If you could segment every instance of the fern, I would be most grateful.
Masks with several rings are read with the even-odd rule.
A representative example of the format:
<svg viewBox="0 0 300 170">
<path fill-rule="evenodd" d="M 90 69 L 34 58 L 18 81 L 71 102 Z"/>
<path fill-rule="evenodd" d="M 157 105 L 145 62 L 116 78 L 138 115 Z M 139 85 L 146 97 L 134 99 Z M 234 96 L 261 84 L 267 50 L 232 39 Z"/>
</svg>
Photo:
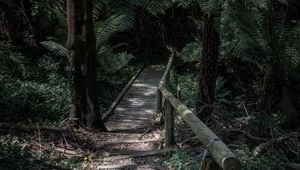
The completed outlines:
<svg viewBox="0 0 300 170">
<path fill-rule="evenodd" d="M 62 45 L 58 43 L 51 41 L 43 41 L 45 42 L 41 42 L 41 45 L 45 47 L 47 50 L 48 51 L 53 55 L 57 57 L 63 57 L 61 58 L 67 57 L 68 53 L 68 50 Z"/>
<path fill-rule="evenodd" d="M 95 25 L 95 29 L 97 42 L 98 47 L 102 45 L 106 41 L 113 35 L 118 32 L 124 31 L 128 30 L 134 26 L 134 18 L 130 17 L 126 15 L 113 15 L 111 16 L 103 22 L 96 23 Z"/>
<path fill-rule="evenodd" d="M 272 13 L 272 21 L 269 17 L 269 10 L 275 10 L 267 8 L 268 3 L 264 1 L 260 3 L 256 0 L 252 0 L 251 3 L 244 1 L 237 1 L 230 3 L 231 8 L 230 15 L 235 21 L 238 27 L 236 34 L 239 40 L 240 41 L 232 43 L 231 53 L 233 51 L 235 56 L 243 56 L 246 60 L 264 64 L 266 69 L 268 64 L 275 61 L 281 64 L 287 75 L 290 72 L 299 65 L 299 45 L 300 26 L 296 25 L 293 29 L 290 29 L 287 18 L 287 14 L 283 6 Z M 270 24 L 272 24 L 272 32 L 269 31 Z M 284 0 L 279 2 L 285 4 Z M 279 68 L 270 68 L 274 70 Z"/>
<path fill-rule="evenodd" d="M 180 56 L 181 59 L 185 62 L 199 61 L 200 58 L 202 54 L 202 44 L 200 40 L 196 40 L 196 41 L 190 43 L 185 46 L 182 50 Z"/>
<path fill-rule="evenodd" d="M 112 73 L 114 73 L 118 71 L 129 63 L 134 57 L 132 54 L 128 54 L 125 52 L 120 53 L 116 54 L 113 53 L 112 48 L 108 47 L 104 48 L 106 49 L 99 50 L 98 55 L 99 62 L 105 72 Z"/>
</svg>

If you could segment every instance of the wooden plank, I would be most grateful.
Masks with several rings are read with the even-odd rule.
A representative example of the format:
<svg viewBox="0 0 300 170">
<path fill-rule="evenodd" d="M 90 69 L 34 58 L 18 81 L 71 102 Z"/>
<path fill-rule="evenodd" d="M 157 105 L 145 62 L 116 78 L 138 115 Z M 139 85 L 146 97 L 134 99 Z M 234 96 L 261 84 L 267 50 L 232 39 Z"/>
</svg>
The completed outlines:
<svg viewBox="0 0 300 170">
<path fill-rule="evenodd" d="M 165 149 L 158 150 L 144 151 L 131 154 L 127 155 L 121 155 L 106 157 L 101 160 L 113 160 L 124 159 L 140 157 L 151 156 L 165 154 L 171 152 L 172 152 L 176 149 L 165 148 Z"/>
<path fill-rule="evenodd" d="M 156 164 L 150 164 L 144 165 L 128 164 L 115 164 L 113 165 L 101 165 L 97 166 L 97 169 L 130 169 L 135 170 L 139 169 L 143 170 L 148 169 L 162 170 L 166 169 L 161 166 L 162 165 Z"/>
<path fill-rule="evenodd" d="M 101 145 L 111 145 L 126 144 L 131 144 L 144 143 L 148 143 L 161 142 L 160 140 L 154 139 L 149 139 L 141 140 L 135 139 L 137 140 L 125 140 L 111 141 L 107 142 L 106 140 L 102 142 L 101 141 Z M 98 142 L 101 140 L 97 140 Z"/>
<path fill-rule="evenodd" d="M 112 104 L 108 111 L 106 112 L 102 115 L 102 119 L 105 120 L 112 112 L 117 106 L 120 101 L 125 94 L 129 89 L 139 75 L 142 71 L 144 69 L 144 65 L 142 68 L 141 67 L 128 83 L 123 89 L 119 95 L 118 95 L 116 99 Z"/>
<path fill-rule="evenodd" d="M 155 101 L 147 102 L 134 102 L 126 101 L 122 101 L 119 105 L 118 107 L 133 107 L 133 108 L 137 107 L 141 107 L 141 106 L 149 108 L 155 108 L 156 106 L 156 105 Z M 147 107 L 148 106 L 150 107 Z"/>
</svg>

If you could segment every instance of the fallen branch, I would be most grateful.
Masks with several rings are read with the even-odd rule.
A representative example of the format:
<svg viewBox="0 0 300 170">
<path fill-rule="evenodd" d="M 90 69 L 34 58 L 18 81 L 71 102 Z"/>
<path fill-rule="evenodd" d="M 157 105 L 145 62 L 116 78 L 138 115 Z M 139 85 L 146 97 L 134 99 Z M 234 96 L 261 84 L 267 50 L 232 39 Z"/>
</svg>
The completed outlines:
<svg viewBox="0 0 300 170">
<path fill-rule="evenodd" d="M 150 127 L 144 132 L 142 132 L 144 133 L 140 135 L 138 139 L 139 140 L 141 140 L 145 135 L 156 127 L 155 125 L 154 125 Z"/>
<path fill-rule="evenodd" d="M 255 148 L 253 155 L 256 156 L 260 155 L 266 151 L 268 147 L 272 145 L 281 143 L 289 139 L 290 138 L 295 137 L 299 137 L 300 135 L 300 133 L 296 132 L 292 132 L 292 133 L 276 138 L 274 138 L 259 145 Z"/>
<path fill-rule="evenodd" d="M 230 129 L 226 131 L 232 132 L 236 132 L 244 134 L 246 136 L 251 139 L 259 141 L 265 141 L 269 140 L 266 138 L 262 138 L 254 136 L 249 133 L 245 132 L 247 131 L 236 129 Z"/>
<path fill-rule="evenodd" d="M 35 148 L 42 148 L 44 152 L 46 150 L 51 151 L 58 152 L 63 154 L 68 157 L 75 157 L 73 156 L 79 157 L 83 157 L 83 154 L 79 154 L 78 152 L 71 150 L 59 147 L 47 147 L 33 141 L 32 141 L 31 145 L 33 150 L 35 150 Z"/>
<path fill-rule="evenodd" d="M 298 163 L 292 163 L 288 162 L 287 164 L 286 162 L 286 166 L 287 168 L 296 169 L 300 169 L 300 164 Z"/>
</svg>

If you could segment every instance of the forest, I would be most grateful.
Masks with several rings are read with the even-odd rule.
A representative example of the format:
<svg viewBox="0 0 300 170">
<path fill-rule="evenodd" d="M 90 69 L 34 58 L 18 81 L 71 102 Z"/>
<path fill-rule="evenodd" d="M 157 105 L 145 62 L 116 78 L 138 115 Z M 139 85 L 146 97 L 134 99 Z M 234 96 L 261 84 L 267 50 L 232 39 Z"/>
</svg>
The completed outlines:
<svg viewBox="0 0 300 170">
<path fill-rule="evenodd" d="M 0 0 L 0 170 L 25 170 L 54 169 L 59 170 L 130 169 L 227 170 L 300 170 L 300 1 L 296 0 L 83 0 Z"/>
</svg>

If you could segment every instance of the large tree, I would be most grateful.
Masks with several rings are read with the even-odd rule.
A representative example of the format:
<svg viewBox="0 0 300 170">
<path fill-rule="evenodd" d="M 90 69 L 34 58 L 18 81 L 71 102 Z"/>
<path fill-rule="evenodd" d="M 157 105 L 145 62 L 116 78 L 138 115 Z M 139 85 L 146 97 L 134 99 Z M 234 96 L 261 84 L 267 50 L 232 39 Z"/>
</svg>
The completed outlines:
<svg viewBox="0 0 300 170">
<path fill-rule="evenodd" d="M 201 65 L 199 73 L 198 88 L 198 94 L 196 108 L 197 116 L 204 121 L 207 120 L 213 111 L 215 86 L 217 74 L 217 64 L 219 56 L 220 38 L 219 32 L 215 26 L 215 19 L 219 14 L 209 11 L 203 13 L 203 19 L 204 23 L 203 30 L 203 43 L 202 47 L 203 49 L 202 54 Z"/>
<path fill-rule="evenodd" d="M 75 123 L 81 122 L 87 127 L 93 129 L 100 129 L 106 130 L 103 122 L 101 118 L 99 106 L 97 99 L 97 91 L 96 58 L 96 43 L 92 16 L 93 4 L 93 0 L 86 0 L 82 1 L 76 0 L 67 0 L 68 26 L 68 52 L 70 75 L 71 100 L 70 107 L 70 116 L 71 120 L 76 120 Z"/>
</svg>

